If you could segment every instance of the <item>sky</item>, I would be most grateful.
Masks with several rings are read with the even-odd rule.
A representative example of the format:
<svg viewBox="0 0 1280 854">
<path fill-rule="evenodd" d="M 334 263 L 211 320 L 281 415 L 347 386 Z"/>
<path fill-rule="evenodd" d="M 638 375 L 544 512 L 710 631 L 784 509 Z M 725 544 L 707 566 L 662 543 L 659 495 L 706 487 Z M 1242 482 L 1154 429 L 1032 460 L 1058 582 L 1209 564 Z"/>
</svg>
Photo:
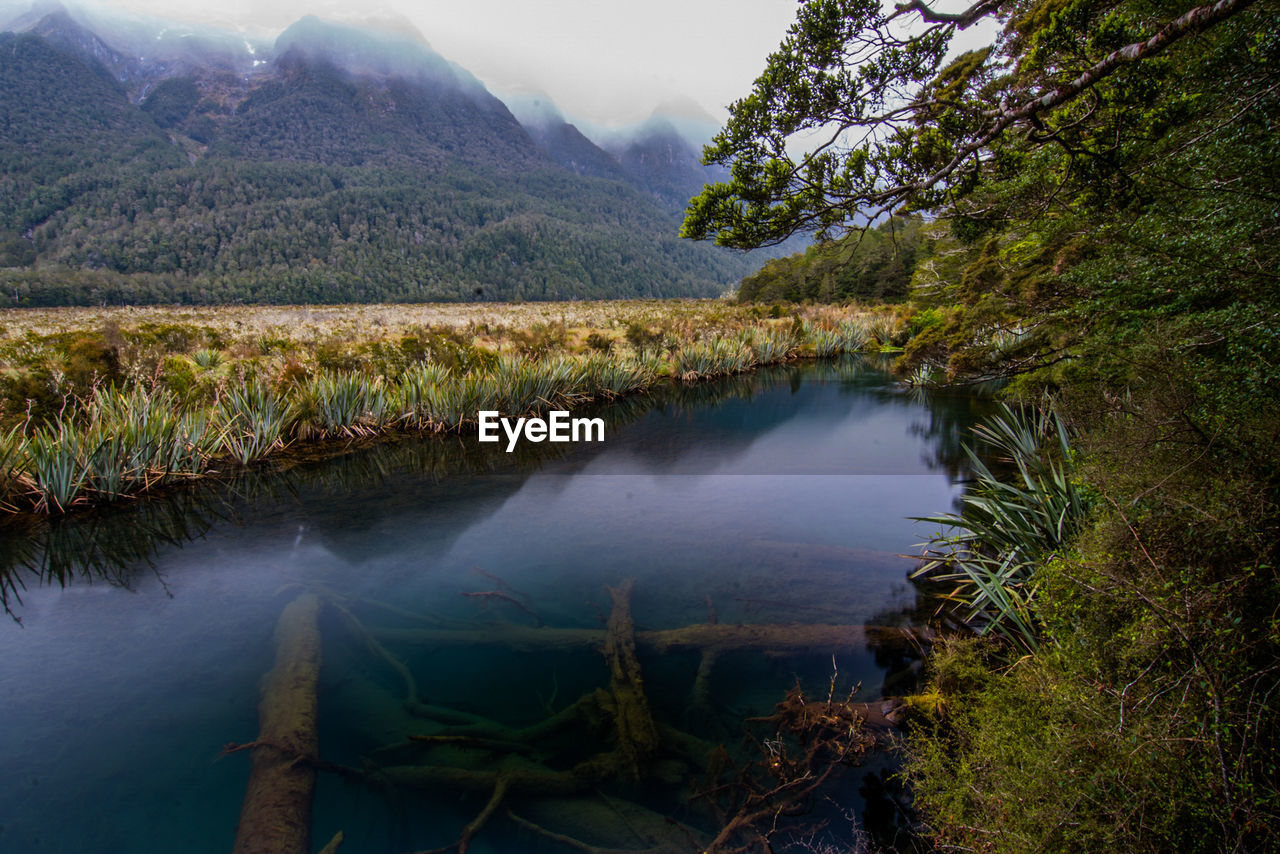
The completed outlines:
<svg viewBox="0 0 1280 854">
<path fill-rule="evenodd" d="M 796 14 L 796 0 L 457 0 L 201 0 L 98 0 L 94 5 L 130 10 L 166 18 L 236 25 L 258 35 L 272 35 L 307 13 L 348 21 L 399 16 L 412 22 L 437 52 L 474 73 L 495 93 L 536 92 L 548 94 L 568 116 L 604 125 L 620 125 L 644 120 L 661 104 L 691 101 L 718 123 L 727 118 L 726 105 L 748 93 L 768 54 L 776 48 Z"/>
</svg>

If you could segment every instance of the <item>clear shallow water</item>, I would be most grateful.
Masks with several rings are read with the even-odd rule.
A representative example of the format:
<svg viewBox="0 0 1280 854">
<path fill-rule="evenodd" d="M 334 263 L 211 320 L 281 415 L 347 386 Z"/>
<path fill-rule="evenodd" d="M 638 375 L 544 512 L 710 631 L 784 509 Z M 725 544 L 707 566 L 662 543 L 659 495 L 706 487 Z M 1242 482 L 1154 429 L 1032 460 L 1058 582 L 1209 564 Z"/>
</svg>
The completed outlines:
<svg viewBox="0 0 1280 854">
<path fill-rule="evenodd" d="M 710 622 L 905 626 L 919 624 L 929 609 L 905 577 L 913 562 L 899 556 L 932 532 L 905 518 L 950 510 L 959 493 L 960 439 L 984 404 L 977 400 L 914 396 L 863 363 L 793 367 L 624 402 L 599 411 L 610 422 L 604 445 L 530 446 L 510 456 L 467 437 L 405 441 L 287 467 L 50 528 L 0 531 L 0 559 L 17 568 L 8 577 L 6 602 L 17 620 L 0 629 L 0 850 L 20 852 L 223 852 L 231 850 L 249 768 L 247 753 L 218 758 L 224 744 L 257 736 L 258 681 L 271 666 L 276 619 L 300 589 L 321 589 L 342 601 L 371 629 L 452 628 L 503 634 L 506 625 L 533 626 L 536 617 L 505 603 L 461 595 L 504 588 L 523 595 L 547 627 L 599 629 L 610 608 L 605 588 L 634 577 L 633 612 L 638 629 L 665 629 Z M 590 647 L 553 652 L 512 648 L 509 643 L 413 644 L 385 641 L 411 670 L 423 700 L 519 726 L 537 721 L 610 681 L 604 659 Z M 646 690 L 657 720 L 736 749 L 745 717 L 767 714 L 797 680 L 814 694 L 826 694 L 834 660 L 832 649 L 772 654 L 733 651 L 718 658 L 710 677 L 711 707 L 692 708 L 690 689 L 700 658 L 692 652 L 659 653 L 641 648 Z M 405 710 L 403 682 L 329 610 L 322 614 L 321 754 L 328 761 L 357 767 L 377 749 L 433 727 Z M 343 853 L 413 851 L 450 844 L 484 804 L 484 797 L 436 791 L 393 793 L 321 773 L 315 809 L 315 848 L 344 829 Z M 919 658 L 909 644 L 872 638 L 833 651 L 842 692 L 861 682 L 860 700 L 902 693 Z M 474 851 L 565 851 L 497 820 L 471 844 Z M 696 824 L 696 817 L 680 812 L 680 783 L 620 786 L 617 794 Z M 875 816 L 886 808 L 862 774 L 847 781 L 840 799 Z M 548 801 L 522 804 L 550 822 L 574 805 Z"/>
</svg>

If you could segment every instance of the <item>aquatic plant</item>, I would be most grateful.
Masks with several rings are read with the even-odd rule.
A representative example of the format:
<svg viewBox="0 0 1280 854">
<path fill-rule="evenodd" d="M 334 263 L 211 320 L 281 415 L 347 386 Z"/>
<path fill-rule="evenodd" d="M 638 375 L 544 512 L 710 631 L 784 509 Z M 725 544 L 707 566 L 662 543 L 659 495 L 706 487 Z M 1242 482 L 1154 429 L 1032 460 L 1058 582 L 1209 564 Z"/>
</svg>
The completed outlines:
<svg viewBox="0 0 1280 854">
<path fill-rule="evenodd" d="M 976 483 L 962 499 L 962 512 L 919 519 L 947 527 L 925 545 L 924 562 L 912 577 L 928 576 L 956 584 L 950 597 L 964 606 L 964 620 L 982 635 L 993 631 L 1034 651 L 1038 645 L 1035 572 L 1039 565 L 1052 559 L 1078 533 L 1087 515 L 1087 504 L 1072 476 L 1070 443 L 1066 426 L 1049 405 L 1037 411 L 1002 406 L 1001 410 L 973 429 L 976 436 L 996 451 L 1001 461 L 1012 465 L 1015 470 L 1007 481 L 994 473 L 972 448 L 967 448 Z"/>
</svg>

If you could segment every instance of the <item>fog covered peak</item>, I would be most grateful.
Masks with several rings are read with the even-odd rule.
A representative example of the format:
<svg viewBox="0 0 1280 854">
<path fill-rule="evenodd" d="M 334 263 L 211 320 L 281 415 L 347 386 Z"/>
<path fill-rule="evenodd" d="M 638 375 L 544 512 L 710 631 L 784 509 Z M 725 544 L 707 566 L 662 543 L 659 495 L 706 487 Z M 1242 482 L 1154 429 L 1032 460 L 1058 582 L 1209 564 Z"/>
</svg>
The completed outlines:
<svg viewBox="0 0 1280 854">
<path fill-rule="evenodd" d="M 278 60 L 293 55 L 312 61 L 321 60 L 354 74 L 436 81 L 450 81 L 467 91 L 477 94 L 487 91 L 481 82 L 466 70 L 436 53 L 422 34 L 404 18 L 382 18 L 357 22 L 327 20 L 308 14 L 283 31 L 275 41 L 274 51 Z"/>
</svg>

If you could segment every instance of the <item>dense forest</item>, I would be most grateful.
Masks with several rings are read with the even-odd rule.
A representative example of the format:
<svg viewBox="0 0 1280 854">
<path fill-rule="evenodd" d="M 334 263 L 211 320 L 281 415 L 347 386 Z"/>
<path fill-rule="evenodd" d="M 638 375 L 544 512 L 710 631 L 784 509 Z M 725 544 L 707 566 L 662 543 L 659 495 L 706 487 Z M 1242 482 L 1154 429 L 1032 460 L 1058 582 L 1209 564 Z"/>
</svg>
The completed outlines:
<svg viewBox="0 0 1280 854">
<path fill-rule="evenodd" d="M 911 292 L 910 286 L 918 261 L 931 256 L 934 242 L 923 218 L 917 215 L 909 217 L 892 217 L 877 226 L 813 245 L 801 253 L 768 261 L 758 272 L 743 278 L 737 293 L 739 299 L 746 302 L 810 301 L 825 302 L 860 300 L 879 302 L 897 302 L 906 300 Z"/>
<path fill-rule="evenodd" d="M 959 616 L 975 631 L 934 648 L 929 686 L 915 699 L 907 771 L 925 831 L 942 850 L 1187 852 L 1280 850 L 1280 453 L 1280 227 L 1280 7 L 1272 0 L 979 0 L 964 11 L 941 13 L 919 0 L 888 7 L 875 0 L 811 0 L 708 153 L 733 173 L 694 199 L 684 233 L 738 247 L 771 243 L 800 228 L 820 228 L 838 253 L 871 212 L 921 212 L 933 218 L 909 288 L 917 310 L 902 367 L 922 387 L 999 380 L 1012 408 L 980 434 L 999 465 L 974 465 L 973 489 L 935 542 L 924 571 L 955 590 Z M 767 295 L 842 298 L 840 270 L 815 249 L 808 258 L 771 264 L 751 285 Z M 786 138 L 813 127 L 847 143 L 792 158 Z M 996 33 L 989 47 L 965 53 L 948 51 L 958 34 L 984 21 Z"/>
<path fill-rule="evenodd" d="M 61 13 L 41 21 L 32 31 L 0 34 L 0 292 L 13 305 L 150 303 L 410 301 L 717 295 L 762 260 L 678 239 L 679 208 L 698 184 L 688 162 L 661 162 L 635 154 L 646 169 L 630 169 L 573 131 L 577 155 L 615 164 L 613 175 L 581 174 L 556 162 L 565 146 L 546 151 L 479 82 L 421 45 L 305 19 L 279 36 L 275 58 L 253 77 L 189 63 L 179 75 L 151 79 L 138 70 L 121 82 L 96 58 L 110 49 Z"/>
</svg>

